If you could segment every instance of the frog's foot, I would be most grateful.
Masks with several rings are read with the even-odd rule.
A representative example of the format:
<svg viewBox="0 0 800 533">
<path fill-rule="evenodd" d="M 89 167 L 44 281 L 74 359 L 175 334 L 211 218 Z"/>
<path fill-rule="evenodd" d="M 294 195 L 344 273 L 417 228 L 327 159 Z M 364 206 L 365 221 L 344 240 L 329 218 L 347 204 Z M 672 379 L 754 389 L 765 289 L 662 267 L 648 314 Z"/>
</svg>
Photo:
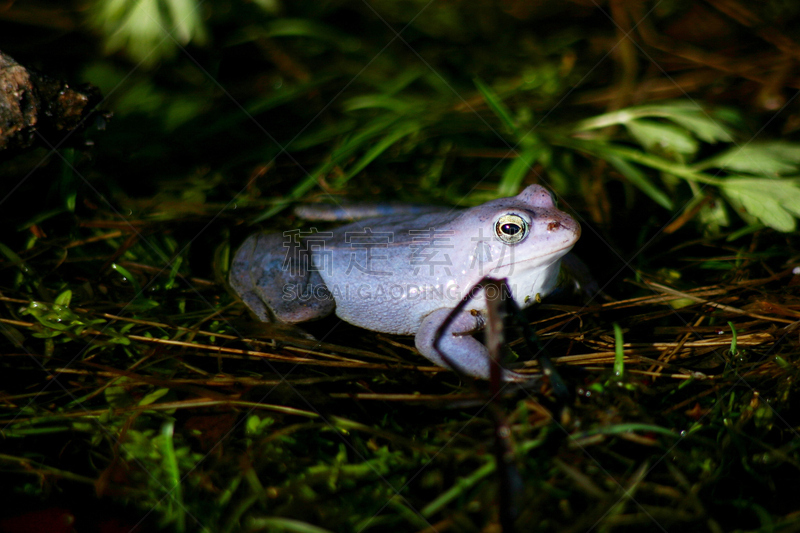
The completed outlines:
<svg viewBox="0 0 800 533">
<path fill-rule="evenodd" d="M 443 332 L 438 344 L 445 357 L 436 349 L 437 331 L 453 310 L 448 308 L 443 308 L 435 311 L 424 319 L 415 337 L 415 344 L 418 351 L 425 357 L 437 365 L 447 368 L 455 366 L 458 371 L 477 378 L 489 379 L 491 365 L 490 356 L 487 348 L 470 334 L 483 328 L 483 318 L 479 315 L 474 315 L 469 311 L 460 312 L 447 329 Z M 529 381 L 533 378 L 503 368 L 501 377 L 503 381 L 512 382 Z"/>
<path fill-rule="evenodd" d="M 286 238 L 280 234 L 257 233 L 247 238 L 235 254 L 232 264 L 229 279 L 230 285 L 248 307 L 261 321 L 267 322 L 276 321 L 290 323 L 304 322 L 330 314 L 335 309 L 335 302 L 318 272 L 307 268 L 312 264 L 309 251 L 286 248 Z"/>
</svg>

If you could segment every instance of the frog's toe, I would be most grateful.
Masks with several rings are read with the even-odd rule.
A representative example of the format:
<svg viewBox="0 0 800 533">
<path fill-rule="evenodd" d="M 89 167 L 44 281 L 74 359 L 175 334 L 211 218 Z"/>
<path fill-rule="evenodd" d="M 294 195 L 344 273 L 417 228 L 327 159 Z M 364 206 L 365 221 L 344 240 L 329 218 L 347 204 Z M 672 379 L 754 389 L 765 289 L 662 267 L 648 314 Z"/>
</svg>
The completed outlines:
<svg viewBox="0 0 800 533">
<path fill-rule="evenodd" d="M 415 338 L 415 344 L 419 352 L 437 365 L 447 368 L 453 367 L 462 373 L 481 379 L 489 379 L 491 374 L 491 363 L 488 348 L 470 335 L 483 327 L 482 319 L 468 311 L 459 313 L 447 329 L 441 333 L 441 338 L 438 338 L 438 330 L 452 312 L 448 307 L 434 311 L 424 319 Z M 509 370 L 502 369 L 501 380 L 508 382 L 519 382 L 528 381 L 532 378 Z"/>
</svg>

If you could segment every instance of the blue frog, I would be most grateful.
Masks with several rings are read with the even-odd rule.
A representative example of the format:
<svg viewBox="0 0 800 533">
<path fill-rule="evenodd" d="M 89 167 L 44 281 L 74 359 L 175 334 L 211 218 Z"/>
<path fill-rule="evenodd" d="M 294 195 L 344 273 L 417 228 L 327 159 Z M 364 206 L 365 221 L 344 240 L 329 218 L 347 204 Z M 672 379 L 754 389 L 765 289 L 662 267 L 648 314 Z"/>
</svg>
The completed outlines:
<svg viewBox="0 0 800 533">
<path fill-rule="evenodd" d="M 235 254 L 230 272 L 229 283 L 251 311 L 262 321 L 297 323 L 322 317 L 334 312 L 344 321 L 373 331 L 414 336 L 416 348 L 423 356 L 439 366 L 456 365 L 462 373 L 488 380 L 490 366 L 487 348 L 470 335 L 484 327 L 487 297 L 511 297 L 523 309 L 552 292 L 558 283 L 561 261 L 580 237 L 581 227 L 572 217 L 557 208 L 549 190 L 533 184 L 516 196 L 494 200 L 473 208 L 377 217 L 350 223 L 329 232 L 256 233 L 247 238 Z M 446 330 L 438 344 L 446 361 L 434 345 L 438 330 L 450 313 L 477 283 L 487 276 L 507 279 L 511 294 L 490 294 L 486 290 L 474 295 Z M 527 377 L 505 369 L 503 380 L 520 381 Z"/>
</svg>

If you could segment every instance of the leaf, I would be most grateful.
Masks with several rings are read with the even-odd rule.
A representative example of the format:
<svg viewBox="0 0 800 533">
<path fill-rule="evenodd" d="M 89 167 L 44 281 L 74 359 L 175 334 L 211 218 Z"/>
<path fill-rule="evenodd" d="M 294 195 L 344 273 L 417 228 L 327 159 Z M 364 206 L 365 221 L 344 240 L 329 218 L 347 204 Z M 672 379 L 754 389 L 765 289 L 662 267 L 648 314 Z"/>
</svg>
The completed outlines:
<svg viewBox="0 0 800 533">
<path fill-rule="evenodd" d="M 107 403 L 113 408 L 124 408 L 132 403 L 132 398 L 124 384 L 129 381 L 127 378 L 120 378 L 112 384 L 104 388 L 103 392 Z"/>
<path fill-rule="evenodd" d="M 282 197 L 271 207 L 253 220 L 250 224 L 256 224 L 273 216 L 285 208 L 291 202 L 300 198 L 317 184 L 319 179 L 325 177 L 328 173 L 351 157 L 354 152 L 365 147 L 371 139 L 380 135 L 388 135 L 392 127 L 396 125 L 397 119 L 393 116 L 379 116 L 346 139 L 339 147 L 332 152 L 329 160 L 320 164 L 298 184 L 294 188 L 289 194 Z"/>
<path fill-rule="evenodd" d="M 46 210 L 39 212 L 34 215 L 24 223 L 18 226 L 17 227 L 17 231 L 22 231 L 56 216 L 68 211 L 66 207 L 60 207 L 49 210 Z"/>
<path fill-rule="evenodd" d="M 260 418 L 256 415 L 251 415 L 246 419 L 245 428 L 245 432 L 248 436 L 257 434 L 256 432 L 259 427 L 260 422 Z"/>
<path fill-rule="evenodd" d="M 522 182 L 531 170 L 538 159 L 540 158 L 545 147 L 537 144 L 527 147 L 519 153 L 517 158 L 511 161 L 505 170 L 499 184 L 497 195 L 499 197 L 505 197 L 512 196 L 518 193 Z"/>
<path fill-rule="evenodd" d="M 160 305 L 158 301 L 152 299 L 140 297 L 139 298 L 135 298 L 126 305 L 125 308 L 126 310 L 134 312 L 139 311 L 146 311 L 154 309 Z M 124 343 L 127 344 L 127 339 L 125 339 Z"/>
<path fill-rule="evenodd" d="M 299 37 L 321 41 L 325 41 L 334 46 L 343 52 L 352 52 L 358 50 L 362 45 L 361 40 L 339 31 L 331 26 L 310 19 L 298 18 L 279 18 L 271 21 L 265 25 L 263 30 L 257 31 L 250 29 L 249 31 L 253 39 L 264 37 Z"/>
<path fill-rule="evenodd" d="M 707 110 L 692 101 L 680 100 L 651 105 L 647 105 L 637 108 L 633 108 L 646 115 L 665 118 L 687 129 L 702 141 L 713 144 L 719 141 L 726 142 L 733 142 L 733 135 L 724 125 L 723 117 L 725 114 L 716 110 Z"/>
<path fill-rule="evenodd" d="M 622 379 L 624 375 L 624 349 L 623 330 L 616 321 L 613 325 L 615 336 L 615 357 L 613 369 L 615 379 Z"/>
<path fill-rule="evenodd" d="M 718 122 L 704 113 L 700 112 L 691 114 L 676 114 L 668 117 L 673 121 L 695 134 L 702 141 L 713 144 L 719 141 L 724 142 L 733 142 L 733 135 Z"/>
<path fill-rule="evenodd" d="M 54 303 L 60 306 L 68 307 L 71 301 L 72 294 L 72 290 L 66 290 L 62 292 L 55 298 Z"/>
<path fill-rule="evenodd" d="M 713 201 L 704 204 L 699 211 L 698 218 L 702 225 L 706 227 L 709 232 L 714 235 L 720 232 L 721 227 L 726 227 L 730 225 L 728 214 L 723 201 Z"/>
<path fill-rule="evenodd" d="M 135 297 L 126 305 L 126 309 L 133 311 L 144 311 L 152 309 L 161 305 L 156 301 L 142 296 L 143 292 L 141 286 L 135 277 L 126 269 L 120 265 L 112 262 L 111 268 L 121 275 L 123 279 L 131 284 Z"/>
<path fill-rule="evenodd" d="M 416 110 L 417 104 L 408 98 L 402 98 L 381 94 L 370 94 L 351 98 L 343 103 L 342 108 L 347 112 L 368 109 L 372 110 L 377 109 L 382 109 L 399 114 L 411 115 Z"/>
<path fill-rule="evenodd" d="M 171 391 L 169 388 L 160 388 L 144 396 L 138 403 L 139 406 L 145 406 L 154 403 Z"/>
<path fill-rule="evenodd" d="M 165 3 L 167 7 L 173 23 L 172 33 L 183 46 L 193 40 L 198 44 L 203 44 L 206 40 L 206 34 L 200 5 L 194 0 L 167 0 Z"/>
<path fill-rule="evenodd" d="M 92 7 L 89 21 L 104 35 L 106 52 L 111 53 L 122 49 L 130 56 L 146 65 L 151 66 L 163 58 L 173 56 L 179 44 L 185 45 L 192 41 L 201 45 L 206 39 L 206 31 L 202 11 L 197 0 L 139 0 L 135 2 L 128 2 L 124 0 L 97 0 Z"/>
<path fill-rule="evenodd" d="M 415 66 L 408 66 L 393 76 L 387 79 L 379 79 L 375 86 L 380 90 L 380 94 L 393 95 L 398 93 L 430 71 L 422 65 Z"/>
<path fill-rule="evenodd" d="M 797 172 L 800 161 L 800 144 L 783 141 L 768 141 L 766 142 L 755 142 L 739 147 L 732 148 L 697 165 L 699 169 L 713 167 L 731 171 L 741 172 L 759 175 L 772 176 Z"/>
<path fill-rule="evenodd" d="M 750 224 L 733 232 L 726 237 L 726 242 L 732 242 L 744 236 L 754 233 L 759 230 L 763 229 L 763 224 L 757 222 L 754 224 Z"/>
<path fill-rule="evenodd" d="M 699 144 L 686 130 L 674 125 L 648 120 L 631 120 L 624 125 L 637 141 L 649 151 L 663 151 L 684 154 L 693 154 L 697 152 Z"/>
<path fill-rule="evenodd" d="M 361 171 L 384 152 L 403 138 L 416 133 L 422 129 L 422 125 L 413 121 L 406 124 L 402 125 L 391 131 L 368 150 L 365 153 L 356 163 L 349 168 L 346 175 L 341 179 L 342 185 Z"/>
<path fill-rule="evenodd" d="M 258 6 L 268 14 L 273 15 L 278 15 L 281 11 L 282 7 L 279 0 L 253 0 L 253 4 Z"/>
<path fill-rule="evenodd" d="M 218 119 L 204 125 L 202 131 L 198 133 L 199 138 L 210 138 L 220 133 L 231 129 L 244 122 L 252 121 L 254 116 L 263 113 L 287 103 L 303 99 L 316 88 L 334 80 L 335 76 L 321 75 L 307 82 L 294 85 L 285 85 L 268 92 L 261 98 L 249 102 L 245 107 L 244 112 L 241 108 L 225 113 L 221 112 Z"/>
<path fill-rule="evenodd" d="M 174 259 L 170 268 L 170 272 L 167 279 L 164 283 L 164 288 L 168 290 L 173 288 L 175 285 L 175 281 L 179 273 L 180 267 L 183 262 L 183 256 L 177 254 Z"/>
<path fill-rule="evenodd" d="M 673 204 L 668 196 L 654 185 L 650 181 L 638 168 L 630 164 L 626 161 L 616 156 L 608 155 L 605 158 L 634 185 L 644 192 L 654 201 L 663 207 L 669 210 L 673 210 Z"/>
<path fill-rule="evenodd" d="M 342 119 L 333 124 L 325 124 L 318 129 L 298 137 L 285 147 L 287 150 L 296 151 L 300 151 L 328 142 L 338 137 L 353 131 L 357 125 L 356 120 Z"/>
<path fill-rule="evenodd" d="M 636 106 L 600 115 L 581 121 L 574 126 L 574 131 L 583 131 L 601 128 L 619 124 L 626 125 L 632 121 L 648 117 L 669 120 L 691 132 L 700 140 L 708 143 L 725 142 L 733 142 L 733 134 L 723 125 L 728 121 L 730 113 L 722 109 L 710 113 L 693 102 L 685 101 L 675 101 L 652 105 Z"/>
<path fill-rule="evenodd" d="M 721 188 L 722 192 L 734 207 L 738 207 L 741 216 L 741 209 L 745 210 L 747 214 L 758 219 L 765 225 L 782 232 L 793 232 L 796 228 L 796 222 L 795 217 L 800 217 L 800 185 L 797 180 L 779 179 L 737 178 L 730 178 L 725 181 Z"/>
<path fill-rule="evenodd" d="M 250 521 L 250 526 L 257 530 L 281 532 L 302 533 L 332 533 L 330 530 L 295 519 L 278 517 L 258 517 Z"/>
<path fill-rule="evenodd" d="M 485 84 L 480 79 L 475 79 L 474 82 L 476 86 L 481 93 L 485 101 L 503 123 L 516 140 L 520 140 L 521 134 L 516 124 L 512 118 L 510 111 L 494 91 L 494 90 Z"/>
<path fill-rule="evenodd" d="M 5 256 L 13 265 L 17 267 L 26 275 L 30 276 L 34 275 L 34 271 L 28 266 L 26 262 L 21 259 L 13 250 L 4 244 L 0 242 L 0 255 Z"/>
</svg>

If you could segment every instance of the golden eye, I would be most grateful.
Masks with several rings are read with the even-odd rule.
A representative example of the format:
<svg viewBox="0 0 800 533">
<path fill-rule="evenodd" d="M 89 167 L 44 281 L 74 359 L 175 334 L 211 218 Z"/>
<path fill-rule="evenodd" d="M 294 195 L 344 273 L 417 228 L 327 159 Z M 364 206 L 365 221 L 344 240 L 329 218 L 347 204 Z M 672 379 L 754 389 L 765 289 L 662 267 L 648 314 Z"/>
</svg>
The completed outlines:
<svg viewBox="0 0 800 533">
<path fill-rule="evenodd" d="M 527 236 L 529 228 L 527 222 L 520 216 L 516 214 L 507 214 L 498 218 L 495 227 L 496 234 L 505 244 L 514 244 L 519 242 Z"/>
</svg>

